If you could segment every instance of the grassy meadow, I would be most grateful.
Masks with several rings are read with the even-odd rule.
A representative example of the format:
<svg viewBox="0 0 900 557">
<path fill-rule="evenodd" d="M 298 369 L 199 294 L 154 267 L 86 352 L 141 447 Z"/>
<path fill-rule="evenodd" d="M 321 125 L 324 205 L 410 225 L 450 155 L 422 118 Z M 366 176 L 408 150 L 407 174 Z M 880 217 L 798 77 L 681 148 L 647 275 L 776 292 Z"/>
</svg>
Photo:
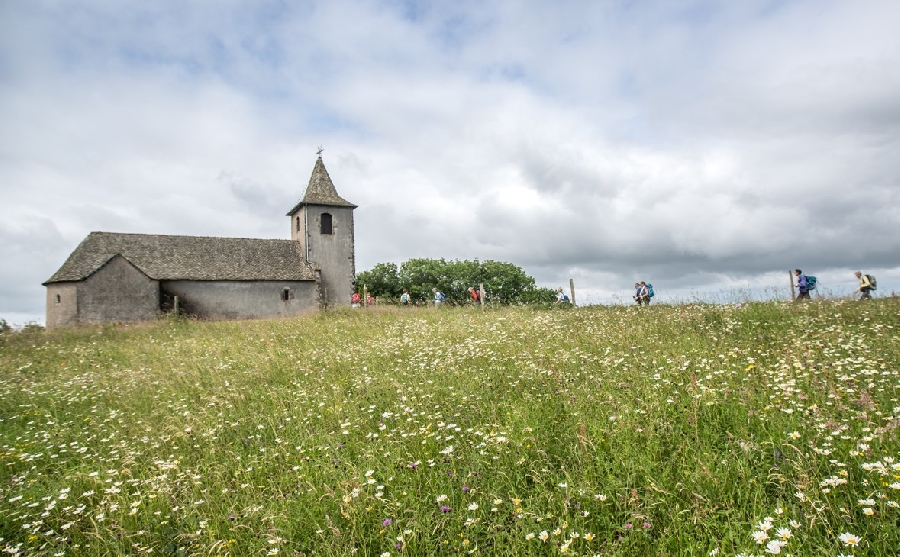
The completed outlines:
<svg viewBox="0 0 900 557">
<path fill-rule="evenodd" d="M 164 320 L 148 324 L 0 334 L 0 546 L 7 554 L 32 555 L 505 555 L 898 555 L 900 535 L 900 299 L 868 302 L 768 303 L 562 309 L 380 309 L 331 312 L 295 319 L 230 322 Z"/>
</svg>

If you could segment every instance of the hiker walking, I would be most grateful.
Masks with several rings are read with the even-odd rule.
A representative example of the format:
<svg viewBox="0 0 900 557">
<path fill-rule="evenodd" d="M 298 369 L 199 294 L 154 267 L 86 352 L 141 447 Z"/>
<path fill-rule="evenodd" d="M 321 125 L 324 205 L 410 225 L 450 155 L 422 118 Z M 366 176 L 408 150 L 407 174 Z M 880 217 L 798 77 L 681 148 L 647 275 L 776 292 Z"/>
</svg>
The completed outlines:
<svg viewBox="0 0 900 557">
<path fill-rule="evenodd" d="M 643 304 L 648 306 L 651 300 L 652 293 L 651 295 L 650 287 L 647 282 L 641 281 L 639 286 L 640 288 L 640 297 Z"/>
<path fill-rule="evenodd" d="M 633 300 L 640 306 L 642 303 L 642 288 L 640 283 L 636 282 L 634 285 L 635 290 L 635 294 L 633 296 Z"/>
<path fill-rule="evenodd" d="M 410 305 L 410 296 L 407 289 L 404 289 L 402 294 L 400 298 L 400 304 L 406 306 Z"/>
<path fill-rule="evenodd" d="M 433 288 L 432 291 L 433 295 L 434 305 L 436 309 L 441 306 L 442 302 L 446 300 L 446 296 L 441 292 L 436 289 L 438 288 Z"/>
<path fill-rule="evenodd" d="M 797 286 L 799 291 L 799 295 L 797 297 L 794 301 L 796 302 L 805 299 L 810 301 L 810 291 L 808 277 L 803 274 L 801 269 L 795 269 L 795 275 L 797 279 Z"/>
<path fill-rule="evenodd" d="M 557 291 L 557 303 L 569 303 L 570 301 L 569 297 L 563 292 L 563 288 L 558 286 Z"/>
<path fill-rule="evenodd" d="M 481 299 L 479 290 L 474 287 L 469 287 L 468 290 L 474 304 L 477 305 L 479 304 Z"/>
<path fill-rule="evenodd" d="M 859 281 L 859 285 L 855 292 L 859 292 L 859 300 L 867 299 L 871 299 L 871 291 L 876 289 L 874 279 L 871 275 L 863 274 L 857 270 L 854 274 Z"/>
</svg>

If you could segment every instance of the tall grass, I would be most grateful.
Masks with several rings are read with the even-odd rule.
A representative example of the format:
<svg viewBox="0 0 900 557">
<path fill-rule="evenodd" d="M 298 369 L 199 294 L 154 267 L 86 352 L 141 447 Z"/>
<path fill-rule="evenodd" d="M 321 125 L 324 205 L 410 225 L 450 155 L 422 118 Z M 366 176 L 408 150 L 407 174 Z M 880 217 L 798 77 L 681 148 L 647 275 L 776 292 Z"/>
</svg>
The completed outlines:
<svg viewBox="0 0 900 557">
<path fill-rule="evenodd" d="M 900 303 L 887 298 L 869 303 L 835 302 L 583 308 L 571 311 L 514 309 L 479 311 L 470 308 L 334 312 L 296 319 L 235 322 L 161 321 L 153 324 L 4 334 L 0 340 L 0 544 L 8 553 L 28 555 L 446 555 L 464 553 L 499 555 L 764 555 L 894 555 L 900 544 L 900 340 Z"/>
</svg>

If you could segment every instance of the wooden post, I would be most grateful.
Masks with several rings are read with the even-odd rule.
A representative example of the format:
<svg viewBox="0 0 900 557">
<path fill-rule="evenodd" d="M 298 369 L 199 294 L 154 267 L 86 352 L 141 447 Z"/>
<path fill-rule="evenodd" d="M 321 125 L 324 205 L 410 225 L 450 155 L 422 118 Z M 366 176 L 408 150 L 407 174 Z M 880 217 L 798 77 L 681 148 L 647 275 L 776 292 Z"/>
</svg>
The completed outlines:
<svg viewBox="0 0 900 557">
<path fill-rule="evenodd" d="M 791 295 L 792 300 L 796 299 L 794 280 L 794 276 L 793 272 L 789 269 L 789 279 Z"/>
<path fill-rule="evenodd" d="M 570 279 L 570 283 L 571 301 L 572 305 L 576 307 L 575 289 L 574 285 L 574 281 L 571 277 Z"/>
<path fill-rule="evenodd" d="M 176 317 L 179 313 L 179 298 L 178 296 L 174 296 L 173 305 L 173 312 Z"/>
<path fill-rule="evenodd" d="M 484 307 L 484 288 L 483 283 L 479 283 L 479 299 L 482 310 Z"/>
</svg>

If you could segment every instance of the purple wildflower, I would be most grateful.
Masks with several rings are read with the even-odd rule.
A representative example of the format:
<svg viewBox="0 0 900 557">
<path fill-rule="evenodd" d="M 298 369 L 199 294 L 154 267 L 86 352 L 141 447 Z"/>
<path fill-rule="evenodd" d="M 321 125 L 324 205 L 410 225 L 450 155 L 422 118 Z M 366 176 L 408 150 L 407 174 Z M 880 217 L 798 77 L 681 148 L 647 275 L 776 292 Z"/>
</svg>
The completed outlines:
<svg viewBox="0 0 900 557">
<path fill-rule="evenodd" d="M 391 518 L 387 518 L 382 522 L 382 526 L 386 528 L 392 524 L 392 520 Z"/>
<path fill-rule="evenodd" d="M 451 510 L 449 506 L 443 505 L 440 508 L 441 512 L 443 513 L 447 513 Z"/>
</svg>

